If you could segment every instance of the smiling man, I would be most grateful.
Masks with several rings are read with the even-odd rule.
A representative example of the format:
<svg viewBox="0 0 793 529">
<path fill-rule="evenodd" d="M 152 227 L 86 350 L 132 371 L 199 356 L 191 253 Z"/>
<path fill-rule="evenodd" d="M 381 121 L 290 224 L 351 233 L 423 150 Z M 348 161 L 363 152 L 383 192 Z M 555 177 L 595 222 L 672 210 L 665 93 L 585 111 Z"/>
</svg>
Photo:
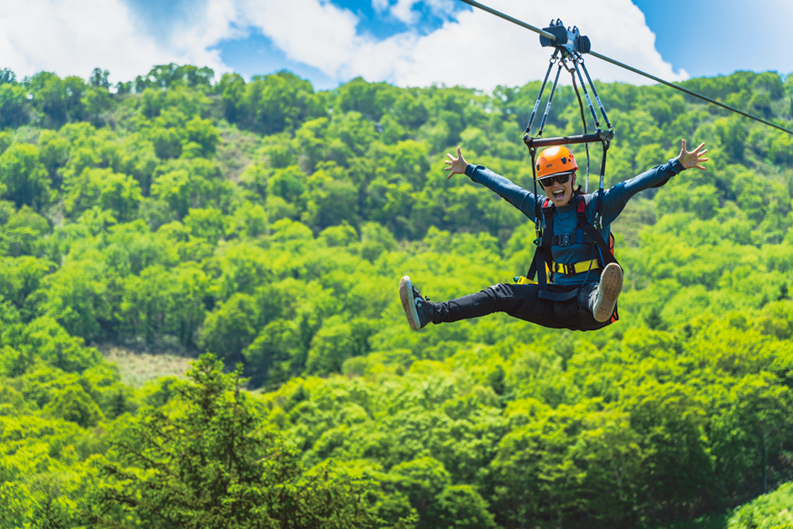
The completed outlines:
<svg viewBox="0 0 793 529">
<path fill-rule="evenodd" d="M 457 157 L 447 153 L 446 168 L 450 176 L 463 174 L 494 191 L 534 221 L 538 204 L 542 206 L 543 214 L 540 220 L 550 248 L 548 287 L 554 293 L 549 295 L 537 283 L 498 284 L 473 294 L 445 302 L 434 303 L 423 297 L 412 284 L 409 276 L 404 276 L 400 283 L 400 297 L 412 330 L 419 330 L 431 322 L 437 324 L 478 317 L 497 312 L 505 312 L 511 316 L 547 327 L 577 330 L 597 330 L 611 323 L 623 282 L 623 271 L 616 262 L 607 262 L 592 235 L 598 205 L 596 195 L 582 193 L 576 182 L 577 163 L 573 154 L 563 145 L 542 150 L 537 159 L 537 179 L 549 199 L 543 199 L 482 166 L 467 163 L 458 146 Z M 678 156 L 631 179 L 616 185 L 603 193 L 600 237 L 608 241 L 611 224 L 623 210 L 629 199 L 642 190 L 663 185 L 671 178 L 683 170 L 695 167 L 704 170 L 702 163 L 707 162 L 703 143 L 689 152 L 684 139 Z"/>
</svg>

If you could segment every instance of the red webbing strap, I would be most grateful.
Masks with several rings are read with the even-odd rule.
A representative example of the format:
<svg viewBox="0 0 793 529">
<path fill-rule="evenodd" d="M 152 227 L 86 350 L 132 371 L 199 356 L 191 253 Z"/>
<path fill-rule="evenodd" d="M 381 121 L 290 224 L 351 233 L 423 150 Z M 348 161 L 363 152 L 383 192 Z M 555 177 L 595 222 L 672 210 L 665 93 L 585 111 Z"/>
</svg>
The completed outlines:
<svg viewBox="0 0 793 529">
<path fill-rule="evenodd" d="M 602 266 L 604 267 L 610 262 L 618 263 L 614 255 L 614 239 L 613 234 L 609 233 L 609 243 L 607 244 L 603 238 L 601 233 L 590 224 L 586 216 L 586 203 L 584 197 L 579 195 L 577 207 L 577 215 L 579 224 L 586 234 L 593 238 L 600 249 L 600 253 L 603 261 Z M 616 305 L 610 323 L 613 323 L 619 320 L 618 310 Z M 600 197 L 597 198 L 600 202 Z"/>
<path fill-rule="evenodd" d="M 586 213 L 586 203 L 583 195 L 578 195 L 577 212 L 578 223 L 586 235 L 593 239 L 600 250 L 601 259 L 603 268 L 610 263 L 618 263 L 613 254 L 612 248 L 607 244 L 599 230 L 589 223 Z"/>
</svg>

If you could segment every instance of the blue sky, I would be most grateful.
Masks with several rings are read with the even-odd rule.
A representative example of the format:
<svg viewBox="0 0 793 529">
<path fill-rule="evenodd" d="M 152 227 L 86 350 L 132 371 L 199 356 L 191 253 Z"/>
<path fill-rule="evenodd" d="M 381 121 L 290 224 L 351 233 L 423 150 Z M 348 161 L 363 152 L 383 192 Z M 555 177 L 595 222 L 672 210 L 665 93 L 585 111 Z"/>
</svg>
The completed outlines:
<svg viewBox="0 0 793 529">
<path fill-rule="evenodd" d="M 288 69 L 311 81 L 319 89 L 333 88 L 359 74 L 370 81 L 387 81 L 401 86 L 462 85 L 489 90 L 500 84 L 516 86 L 543 75 L 549 52 L 539 47 L 536 35 L 454 0 L 125 0 L 4 0 L 0 10 L 0 59 L 21 77 L 43 70 L 86 77 L 95 66 L 111 71 L 111 80 L 127 80 L 150 69 L 151 65 L 172 62 L 214 67 L 218 75 L 233 70 L 247 77 Z M 793 72 L 793 54 L 788 53 L 786 26 L 793 18 L 793 2 L 778 0 L 755 0 L 749 13 L 745 1 L 731 0 L 486 0 L 482 2 L 541 28 L 556 17 L 588 34 L 596 51 L 669 80 L 726 74 L 739 70 Z M 593 58 L 586 61 L 592 75 L 605 81 L 648 82 Z"/>
<path fill-rule="evenodd" d="M 784 74 L 793 73 L 793 54 L 789 53 L 788 34 L 793 12 L 789 1 L 777 0 L 719 0 L 686 1 L 682 0 L 632 0 L 645 15 L 649 28 L 656 34 L 656 47 L 663 57 L 676 68 L 684 68 L 692 77 L 724 75 L 740 70 L 764 71 L 771 70 Z"/>
</svg>

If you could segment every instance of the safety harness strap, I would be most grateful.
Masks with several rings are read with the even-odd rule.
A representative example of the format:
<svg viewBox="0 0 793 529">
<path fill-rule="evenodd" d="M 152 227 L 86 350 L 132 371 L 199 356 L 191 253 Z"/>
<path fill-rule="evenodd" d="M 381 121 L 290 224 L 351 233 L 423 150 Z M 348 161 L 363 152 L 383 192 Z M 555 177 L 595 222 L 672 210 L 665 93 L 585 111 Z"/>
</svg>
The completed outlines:
<svg viewBox="0 0 793 529">
<path fill-rule="evenodd" d="M 545 198 L 542 207 L 542 213 L 545 223 L 541 236 L 536 242 L 538 246 L 526 277 L 531 280 L 537 274 L 537 281 L 542 291 L 547 290 L 548 280 L 547 271 L 568 275 L 572 275 L 602 268 L 612 262 L 617 263 L 611 248 L 601 235 L 600 231 L 590 224 L 587 217 L 586 202 L 583 196 L 579 194 L 575 196 L 578 225 L 576 233 L 582 232 L 582 243 L 593 243 L 598 247 L 600 258 L 573 263 L 562 263 L 554 262 L 552 258 L 551 245 L 565 246 L 558 242 L 570 238 L 571 234 L 553 235 L 553 227 L 554 207 L 549 198 Z M 543 270 L 547 272 L 537 273 Z"/>
<path fill-rule="evenodd" d="M 594 244 L 597 242 L 590 237 L 585 235 L 583 229 L 578 228 L 575 232 L 562 234 L 553 236 L 552 241 L 552 246 L 557 246 L 566 247 L 575 244 Z"/>
<path fill-rule="evenodd" d="M 537 275 L 537 281 L 542 290 L 546 290 L 548 281 L 547 271 L 553 263 L 551 249 L 553 242 L 553 206 L 548 198 L 545 198 L 541 211 L 545 221 L 545 225 L 541 232 L 537 234 L 541 236 L 535 242 L 537 245 L 533 259 L 526 277 L 530 279 Z"/>
<path fill-rule="evenodd" d="M 586 203 L 583 197 L 579 195 L 577 206 L 577 216 L 579 225 L 589 237 L 593 239 L 598 247 L 603 267 L 610 263 L 617 263 L 611 249 L 597 229 L 589 223 L 586 214 Z"/>
<path fill-rule="evenodd" d="M 573 275 L 601 268 L 599 261 L 596 259 L 574 263 L 563 263 L 553 262 L 550 270 L 554 273 L 569 275 Z"/>
</svg>

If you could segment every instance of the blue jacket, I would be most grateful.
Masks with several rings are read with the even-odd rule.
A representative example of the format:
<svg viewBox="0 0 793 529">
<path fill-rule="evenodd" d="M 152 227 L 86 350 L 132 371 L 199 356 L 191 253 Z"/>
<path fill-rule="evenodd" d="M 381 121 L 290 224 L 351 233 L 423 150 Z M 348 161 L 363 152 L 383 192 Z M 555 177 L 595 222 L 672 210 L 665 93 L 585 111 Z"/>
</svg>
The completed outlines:
<svg viewBox="0 0 793 529">
<path fill-rule="evenodd" d="M 610 225 L 622 211 L 630 198 L 640 191 L 665 184 L 672 177 L 685 169 L 676 157 L 663 165 L 657 166 L 633 178 L 618 184 L 604 191 L 603 202 L 602 235 L 607 241 L 610 231 Z M 508 201 L 534 222 L 537 196 L 483 166 L 469 164 L 465 172 L 472 180 L 487 187 Z M 552 255 L 555 262 L 567 264 L 591 260 L 597 258 L 597 249 L 591 244 L 574 244 L 569 246 L 552 246 Z M 577 226 L 576 204 L 572 202 L 566 206 L 555 210 L 553 223 L 554 235 L 562 235 L 566 233 L 574 233 Z M 551 282 L 562 285 L 582 284 L 599 280 L 600 269 L 574 275 L 552 274 Z M 590 223 L 594 224 L 597 202 L 595 194 L 588 194 L 584 196 L 587 206 L 587 217 Z M 541 204 L 545 197 L 539 197 Z"/>
</svg>

